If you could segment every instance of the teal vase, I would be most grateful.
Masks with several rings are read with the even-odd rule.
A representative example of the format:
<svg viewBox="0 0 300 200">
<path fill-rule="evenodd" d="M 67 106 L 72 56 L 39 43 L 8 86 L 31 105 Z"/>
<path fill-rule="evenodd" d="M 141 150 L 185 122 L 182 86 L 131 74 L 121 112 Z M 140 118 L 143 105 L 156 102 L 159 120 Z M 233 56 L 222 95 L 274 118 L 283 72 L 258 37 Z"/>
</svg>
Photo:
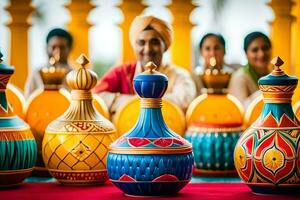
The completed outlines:
<svg viewBox="0 0 300 200">
<path fill-rule="evenodd" d="M 2 54 L 0 52 L 0 187 L 5 187 L 14 186 L 20 184 L 31 172 L 36 161 L 37 153 L 37 145 L 28 125 L 14 113 L 10 105 L 7 100 L 5 91 L 8 82 L 10 78 L 14 71 L 14 68 L 1 63 Z"/>
</svg>

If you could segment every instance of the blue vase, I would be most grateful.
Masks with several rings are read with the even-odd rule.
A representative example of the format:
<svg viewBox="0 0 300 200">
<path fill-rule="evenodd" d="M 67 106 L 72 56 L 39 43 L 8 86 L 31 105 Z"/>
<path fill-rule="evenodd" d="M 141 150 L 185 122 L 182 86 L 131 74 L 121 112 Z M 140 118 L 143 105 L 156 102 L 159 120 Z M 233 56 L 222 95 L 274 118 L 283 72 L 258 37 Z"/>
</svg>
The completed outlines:
<svg viewBox="0 0 300 200">
<path fill-rule="evenodd" d="M 194 160 L 191 144 L 168 128 L 165 123 L 161 111 L 162 101 L 161 99 L 167 89 L 168 81 L 167 77 L 159 72 L 155 71 L 156 66 L 152 63 L 149 63 L 145 66 L 147 70 L 143 73 L 137 76 L 134 80 L 134 87 L 137 93 L 141 98 L 141 110 L 138 121 L 132 130 L 122 136 L 110 145 L 110 151 L 107 158 L 107 167 L 109 177 L 112 183 L 128 195 L 137 196 L 155 196 L 174 195 L 184 187 L 191 179 Z"/>
</svg>

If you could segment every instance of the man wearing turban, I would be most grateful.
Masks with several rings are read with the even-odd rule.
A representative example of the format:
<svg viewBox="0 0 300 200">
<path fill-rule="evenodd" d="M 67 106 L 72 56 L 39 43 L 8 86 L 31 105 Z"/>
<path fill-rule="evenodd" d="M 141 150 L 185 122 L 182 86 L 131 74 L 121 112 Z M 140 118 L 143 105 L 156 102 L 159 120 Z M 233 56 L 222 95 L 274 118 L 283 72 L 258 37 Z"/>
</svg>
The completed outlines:
<svg viewBox="0 0 300 200">
<path fill-rule="evenodd" d="M 167 51 L 171 44 L 172 40 L 172 29 L 169 24 L 162 20 L 152 16 L 138 16 L 132 22 L 129 33 L 130 41 L 136 55 L 137 61 L 133 63 L 116 66 L 111 68 L 99 81 L 93 92 L 100 94 L 108 106 L 112 114 L 123 104 L 133 97 L 135 93 L 133 87 L 133 80 L 136 75 L 144 71 L 143 66 L 145 66 L 147 62 L 152 61 L 158 66 L 157 70 L 166 75 L 169 80 L 168 88 L 165 96 L 163 97 L 177 104 L 184 112 L 191 101 L 195 98 L 196 92 L 195 86 L 188 72 L 180 67 L 164 63 L 163 60 L 163 54 Z"/>
</svg>

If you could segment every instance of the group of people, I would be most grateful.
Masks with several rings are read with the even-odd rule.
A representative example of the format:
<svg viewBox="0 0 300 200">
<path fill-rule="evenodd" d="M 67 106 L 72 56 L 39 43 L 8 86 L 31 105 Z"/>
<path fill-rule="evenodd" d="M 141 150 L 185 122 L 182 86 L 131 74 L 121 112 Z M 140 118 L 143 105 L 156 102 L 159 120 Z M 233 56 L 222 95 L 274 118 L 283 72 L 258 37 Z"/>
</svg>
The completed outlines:
<svg viewBox="0 0 300 200">
<path fill-rule="evenodd" d="M 202 84 L 200 80 L 194 77 L 193 73 L 202 71 L 211 66 L 210 62 L 211 58 L 215 58 L 215 68 L 231 72 L 232 76 L 229 86 L 229 93 L 236 96 L 246 107 L 254 97 L 258 95 L 258 87 L 257 82 L 259 78 L 269 73 L 269 65 L 271 50 L 271 43 L 269 38 L 264 34 L 260 32 L 253 32 L 247 35 L 244 40 L 244 50 L 248 60 L 248 64 L 237 69 L 224 63 L 225 49 L 225 40 L 222 35 L 211 33 L 204 35 L 199 44 L 200 53 L 204 61 L 203 66 L 196 67 L 195 72 L 191 73 L 181 67 L 164 61 L 164 54 L 171 45 L 173 37 L 172 27 L 166 22 L 153 16 L 137 16 L 132 22 L 129 33 L 130 41 L 136 57 L 136 61 L 132 63 L 122 64 L 111 68 L 98 82 L 93 92 L 99 94 L 103 99 L 108 107 L 111 114 L 113 114 L 124 104 L 136 95 L 133 86 L 133 80 L 136 75 L 144 71 L 144 67 L 148 61 L 154 62 L 158 71 L 166 75 L 169 80 L 168 88 L 164 97 L 174 103 L 185 111 L 193 99 L 201 93 Z M 68 57 L 72 48 L 73 37 L 66 31 L 62 29 L 54 29 L 47 35 L 47 51 L 49 58 L 53 57 L 55 52 L 58 56 L 58 63 L 60 67 L 65 67 L 68 72 L 71 68 L 68 62 Z M 25 87 L 25 97 L 29 95 L 36 89 L 43 86 L 38 70 L 31 72 Z"/>
</svg>

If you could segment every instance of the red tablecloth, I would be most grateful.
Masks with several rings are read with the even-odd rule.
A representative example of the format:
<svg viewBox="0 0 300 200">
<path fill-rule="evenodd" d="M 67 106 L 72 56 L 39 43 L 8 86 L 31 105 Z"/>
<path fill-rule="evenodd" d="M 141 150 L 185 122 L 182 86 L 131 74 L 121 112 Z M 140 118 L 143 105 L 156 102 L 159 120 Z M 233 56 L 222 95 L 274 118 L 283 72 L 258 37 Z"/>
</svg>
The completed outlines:
<svg viewBox="0 0 300 200">
<path fill-rule="evenodd" d="M 20 187 L 8 189 L 0 189 L 0 200 L 71 200 L 115 200 L 134 199 L 131 197 L 127 197 L 119 190 L 111 184 L 107 184 L 103 186 L 91 187 L 78 187 L 62 186 L 57 183 L 23 183 Z M 178 195 L 173 197 L 157 198 L 155 199 L 164 199 L 171 198 L 169 199 L 200 200 L 220 199 L 225 200 L 233 199 L 240 200 L 281 200 L 296 199 L 300 200 L 300 196 L 287 196 L 257 195 L 253 194 L 247 186 L 241 183 L 191 183 L 182 190 Z"/>
</svg>

